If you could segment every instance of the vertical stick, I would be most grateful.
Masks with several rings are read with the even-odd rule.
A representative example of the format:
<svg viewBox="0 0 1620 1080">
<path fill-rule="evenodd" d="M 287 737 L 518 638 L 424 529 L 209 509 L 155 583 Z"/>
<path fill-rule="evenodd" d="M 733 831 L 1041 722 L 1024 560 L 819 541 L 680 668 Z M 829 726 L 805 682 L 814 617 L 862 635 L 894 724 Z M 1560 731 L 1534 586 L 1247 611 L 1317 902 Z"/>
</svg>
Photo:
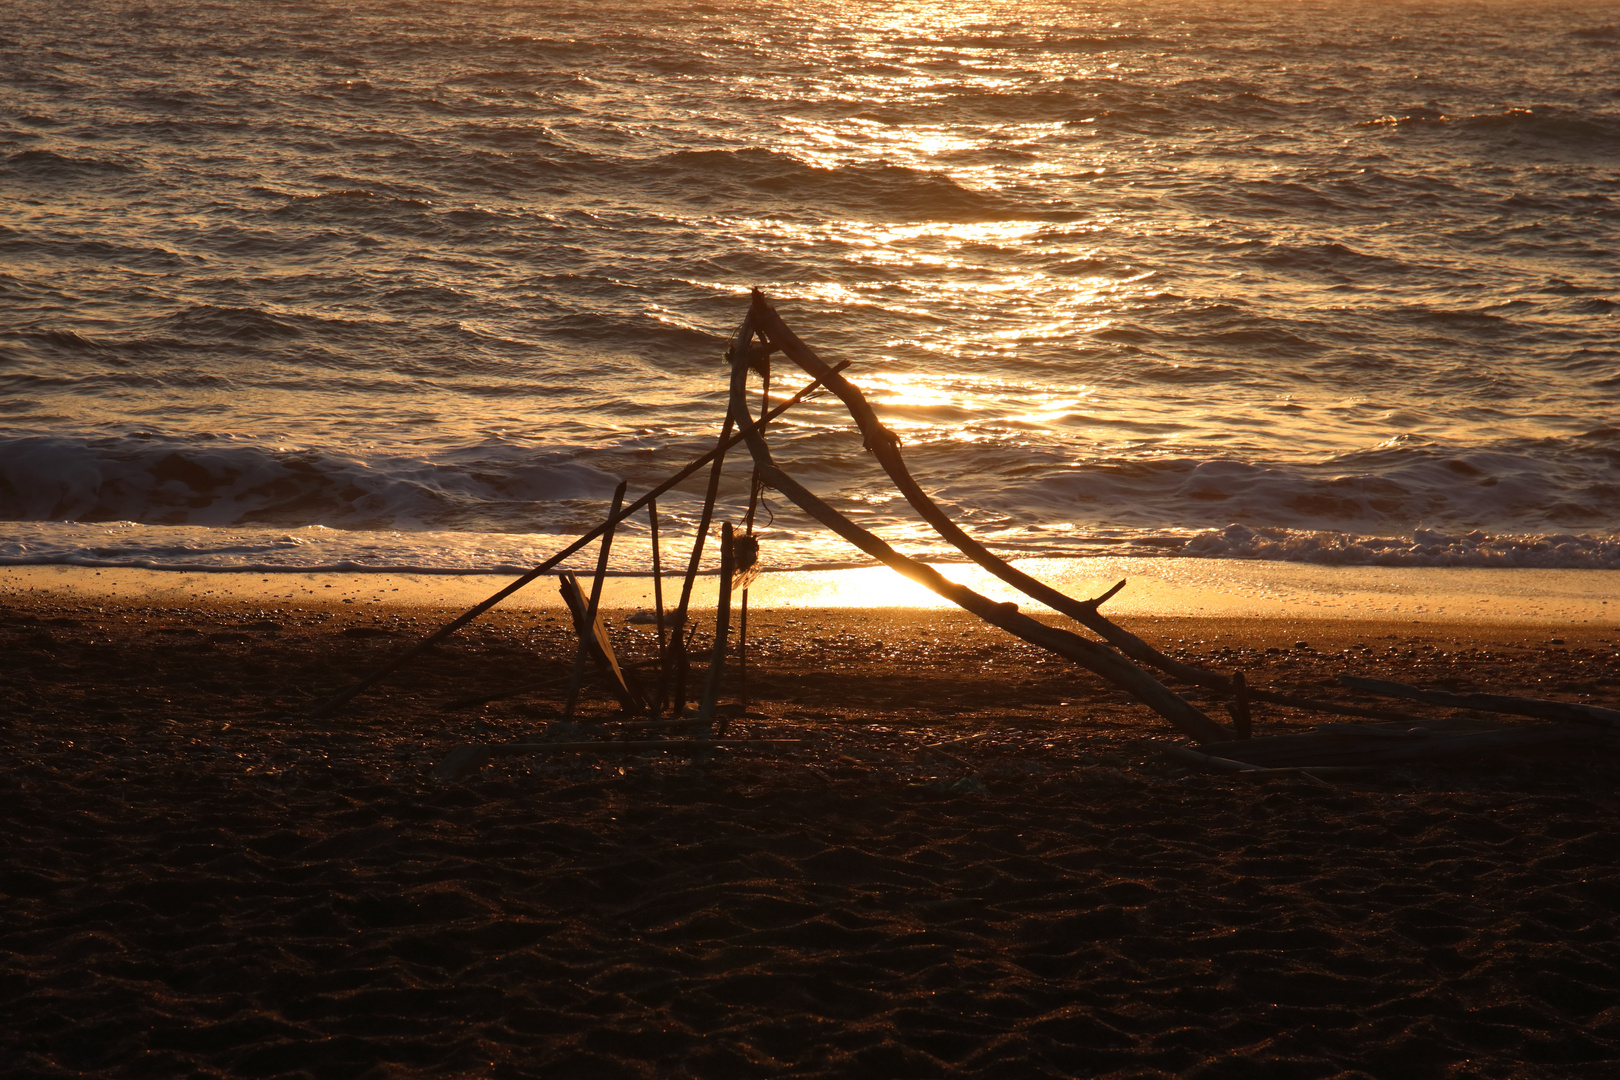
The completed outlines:
<svg viewBox="0 0 1620 1080">
<path fill-rule="evenodd" d="M 587 635 L 590 631 L 589 627 L 576 622 L 576 634 L 578 641 L 576 656 L 571 675 L 562 716 L 563 720 L 568 721 L 572 719 L 582 687 L 587 654 Z M 569 574 L 559 573 L 559 578 L 566 600 Z"/>
<path fill-rule="evenodd" d="M 620 510 L 627 487 L 627 481 L 621 481 L 615 491 L 608 520 L 612 523 L 604 531 L 587 611 L 587 618 L 593 622 L 598 612 L 600 599 L 612 544 L 616 530 Z"/>
<path fill-rule="evenodd" d="M 509 596 L 549 571 L 601 534 L 608 522 L 588 531 L 541 564 L 419 641 L 319 705 L 309 716 L 315 720 L 326 717 L 433 645 L 449 636 Z M 742 440 L 739 433 L 729 443 L 723 438 L 720 446 L 693 461 L 631 505 L 626 514 L 634 512 L 658 495 L 670 490 L 713 459 L 713 455 Z M 807 398 L 822 385 L 817 378 L 791 398 L 775 407 L 769 415 L 773 418 Z M 833 372 L 840 372 L 850 365 L 846 359 L 833 366 Z"/>
<path fill-rule="evenodd" d="M 686 621 L 691 595 L 700 564 L 706 536 L 712 522 L 724 458 L 724 450 L 719 449 L 712 460 L 708 486 L 697 532 L 682 589 L 681 599 L 673 620 L 674 639 L 679 641 Z M 686 704 L 686 683 L 689 664 L 687 652 L 683 643 L 675 649 L 673 660 L 675 684 L 671 713 L 677 715 L 684 711 Z M 736 417 L 728 410 L 719 442 L 721 448 L 728 445 Z"/>
<path fill-rule="evenodd" d="M 741 591 L 739 626 L 739 698 L 742 711 L 746 713 L 749 707 L 747 676 L 747 637 L 749 592 L 746 587 Z"/>
<path fill-rule="evenodd" d="M 651 706 L 652 717 L 656 718 L 663 710 L 668 689 L 667 670 L 666 628 L 662 589 L 660 544 L 656 500 L 649 500 L 648 506 L 652 555 L 657 638 L 658 678 L 656 690 Z"/>
<path fill-rule="evenodd" d="M 731 576 L 734 568 L 733 547 L 733 531 L 729 522 L 723 525 L 718 606 L 716 614 L 714 639 L 707 677 L 698 715 L 699 722 L 712 722 L 722 682 L 729 627 L 731 596 Z"/>
<path fill-rule="evenodd" d="M 1245 677 L 1241 672 L 1235 672 L 1231 679 L 1235 695 L 1232 712 L 1234 723 L 1234 732 L 1239 739 L 1248 739 L 1252 737 L 1252 718 L 1248 693 Z"/>
<path fill-rule="evenodd" d="M 627 487 L 627 481 L 621 481 L 614 494 L 611 508 L 602 537 L 596 571 L 585 616 L 584 625 L 579 628 L 580 643 L 564 711 L 564 719 L 571 719 L 576 707 L 583 680 L 583 672 L 588 653 L 587 636 L 594 631 L 607 564 L 619 518 L 619 513 Z"/>
<path fill-rule="evenodd" d="M 746 577 L 741 596 L 739 630 L 739 692 L 741 708 L 745 714 L 750 704 L 748 692 L 748 625 L 750 576 Z M 757 464 L 751 476 L 750 487 L 750 496 L 745 523 L 746 535 L 752 539 L 757 506 L 761 490 Z M 758 426 L 762 436 L 767 418 L 770 382 L 770 368 L 767 360 L 762 366 L 762 385 L 761 408 Z M 756 547 L 755 554 L 756 564 L 758 556 Z"/>
</svg>

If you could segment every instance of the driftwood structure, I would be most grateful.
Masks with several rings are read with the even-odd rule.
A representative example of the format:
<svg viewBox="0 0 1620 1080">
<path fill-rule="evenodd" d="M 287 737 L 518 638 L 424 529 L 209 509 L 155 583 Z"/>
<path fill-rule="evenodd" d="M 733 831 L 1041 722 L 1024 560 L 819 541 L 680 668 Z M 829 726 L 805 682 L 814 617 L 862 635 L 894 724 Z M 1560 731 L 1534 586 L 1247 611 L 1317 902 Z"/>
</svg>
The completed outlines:
<svg viewBox="0 0 1620 1080">
<path fill-rule="evenodd" d="M 727 745 L 782 746 L 793 740 L 730 740 L 713 737 L 726 731 L 718 706 L 730 647 L 733 592 L 741 593 L 738 652 L 746 680 L 747 587 L 759 557 L 752 529 L 760 492 L 770 488 L 860 551 L 1004 631 L 1098 675 L 1157 713 L 1168 725 L 1200 746 L 1169 748 L 1184 765 L 1241 775 L 1341 772 L 1451 755 L 1592 744 L 1612 739 L 1620 723 L 1620 711 L 1487 694 L 1458 695 L 1367 679 L 1341 680 L 1356 691 L 1449 707 L 1532 717 L 1557 722 L 1483 731 L 1429 731 L 1421 716 L 1363 705 L 1301 698 L 1248 686 L 1242 673 L 1225 674 L 1175 660 L 1105 617 L 1099 609 L 1125 582 L 1092 599 L 1077 600 L 1024 573 L 974 539 L 944 512 L 909 471 L 897 435 L 883 424 L 861 391 L 843 373 L 848 363 L 829 364 L 794 333 L 758 289 L 725 355 L 730 368 L 728 405 L 716 447 L 626 507 L 621 483 L 606 521 L 527 574 L 322 704 L 314 716 L 327 716 L 431 645 L 459 629 L 600 536 L 601 546 L 589 595 L 571 573 L 561 575 L 561 587 L 578 635 L 579 647 L 563 714 L 571 717 L 588 669 L 593 667 L 628 719 L 625 731 L 705 728 L 710 734 L 696 738 L 531 742 L 462 746 L 438 768 L 446 779 L 477 767 L 494 755 L 588 750 L 596 752 L 703 752 Z M 863 437 L 863 443 L 910 506 L 945 541 L 996 578 L 1075 623 L 1075 629 L 1053 626 L 948 579 L 859 525 L 802 483 L 772 456 L 768 424 L 820 388 L 837 395 Z M 654 580 L 658 648 L 656 688 L 649 693 L 617 658 L 597 610 L 613 536 L 619 523 L 643 509 L 648 510 L 655 574 L 661 574 L 656 498 L 709 466 L 701 517 L 675 609 L 665 615 L 661 575 Z M 740 532 L 730 522 L 721 525 L 719 595 L 713 637 L 706 653 L 691 652 L 690 603 L 715 514 L 725 455 L 741 443 L 753 463 L 749 506 Z M 1253 739 L 1252 707 L 1260 702 L 1382 721 L 1378 724 L 1324 723 L 1314 732 Z M 772 359 L 780 354 L 813 380 L 790 399 L 771 407 L 769 393 Z M 1160 676 L 1216 697 L 1231 715 L 1231 725 L 1219 723 Z M 554 677 L 456 703 L 462 705 L 559 685 Z M 692 663 L 707 661 L 695 703 L 687 701 Z M 748 400 L 751 374 L 763 381 L 757 416 Z"/>
</svg>

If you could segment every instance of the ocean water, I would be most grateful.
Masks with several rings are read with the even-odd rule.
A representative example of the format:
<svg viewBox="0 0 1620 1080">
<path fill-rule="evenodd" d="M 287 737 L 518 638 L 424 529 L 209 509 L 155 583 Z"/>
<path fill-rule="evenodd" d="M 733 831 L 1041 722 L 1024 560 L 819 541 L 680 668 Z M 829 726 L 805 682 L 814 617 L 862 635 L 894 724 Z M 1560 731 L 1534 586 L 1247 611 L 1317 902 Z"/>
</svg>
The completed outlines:
<svg viewBox="0 0 1620 1080">
<path fill-rule="evenodd" d="M 841 359 L 898 433 L 914 472 L 968 527 L 1010 554 L 1171 553 L 1347 563 L 1620 567 L 1620 4 L 1615 3 L 1196 0 L 699 4 L 538 0 L 122 3 L 7 0 L 0 31 L 0 562 L 192 567 L 501 570 L 529 566 L 599 519 L 619 478 L 637 495 L 712 445 L 724 409 L 723 347 L 756 285 L 828 360 Z M 835 400 L 817 398 L 783 417 L 772 438 L 778 462 L 908 551 L 944 555 L 871 462 Z M 862 561 L 778 498 L 761 515 L 765 564 L 785 569 Z M 663 500 L 664 532 L 690 539 L 697 486 Z M 651 555 L 644 518 L 615 547 L 619 569 L 645 570 Z M 723 516 L 739 519 L 749 472 L 739 453 L 725 481 Z M 804 383 L 779 360 L 776 388 Z"/>
</svg>

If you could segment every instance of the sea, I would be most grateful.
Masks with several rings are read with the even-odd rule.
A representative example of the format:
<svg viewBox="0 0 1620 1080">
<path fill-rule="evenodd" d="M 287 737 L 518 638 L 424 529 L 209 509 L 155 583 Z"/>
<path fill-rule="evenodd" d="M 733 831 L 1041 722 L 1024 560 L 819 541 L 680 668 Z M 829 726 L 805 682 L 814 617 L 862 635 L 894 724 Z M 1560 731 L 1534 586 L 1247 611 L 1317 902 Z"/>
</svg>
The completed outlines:
<svg viewBox="0 0 1620 1080">
<path fill-rule="evenodd" d="M 713 446 L 726 408 L 725 347 L 757 286 L 805 341 L 848 373 L 898 435 L 912 472 L 965 527 L 1008 556 L 1156 555 L 1387 566 L 1620 567 L 1620 4 L 1513 0 L 758 1 L 744 5 L 614 0 L 7 0 L 0 12 L 0 563 L 198 569 L 503 573 L 533 566 L 602 518 L 621 479 L 634 498 Z M 904 551 L 951 558 L 875 465 L 838 400 L 824 394 L 790 410 L 771 429 L 777 463 Z M 766 568 L 859 566 L 865 558 L 768 490 L 755 516 Z M 702 496 L 702 475 L 658 501 L 662 564 L 685 560 Z M 614 542 L 613 568 L 645 573 L 654 557 L 648 516 L 637 515 Z M 717 520 L 741 522 L 751 489 L 747 455 L 728 456 Z M 770 389 L 783 397 L 808 380 L 778 356 Z"/>
</svg>

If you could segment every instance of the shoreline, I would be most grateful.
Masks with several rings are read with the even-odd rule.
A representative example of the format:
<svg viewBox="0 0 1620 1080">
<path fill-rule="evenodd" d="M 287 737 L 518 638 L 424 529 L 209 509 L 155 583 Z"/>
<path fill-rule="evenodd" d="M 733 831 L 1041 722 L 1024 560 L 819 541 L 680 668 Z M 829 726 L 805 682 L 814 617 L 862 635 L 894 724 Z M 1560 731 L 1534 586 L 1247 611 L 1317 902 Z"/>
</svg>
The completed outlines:
<svg viewBox="0 0 1620 1080">
<path fill-rule="evenodd" d="M 1175 617 L 1336 620 L 1358 622 L 1559 627 L 1584 632 L 1620 632 L 1620 573 L 1600 570 L 1368 567 L 1330 567 L 1291 563 L 1153 556 L 1015 560 L 1015 565 L 1074 597 L 1094 596 L 1124 578 L 1128 586 L 1108 602 L 1106 613 L 1115 618 Z M 510 584 L 518 575 L 459 575 L 345 572 L 176 571 L 48 565 L 0 567 L 0 603 L 165 604 L 215 603 L 239 606 L 347 605 L 465 610 Z M 882 566 L 851 569 L 765 572 L 750 587 L 750 604 L 756 611 L 818 608 L 952 610 L 953 605 Z M 934 564 L 944 575 L 1000 601 L 1018 602 L 1033 615 L 1052 614 L 973 565 Z M 606 577 L 602 605 L 608 610 L 652 608 L 655 595 L 651 575 L 629 574 Z M 497 610 L 558 610 L 562 605 L 553 581 L 539 579 L 503 602 Z M 696 609 L 713 609 L 717 582 L 712 573 L 699 576 L 692 600 Z M 679 597 L 680 577 L 664 575 L 666 609 Z"/>
</svg>

